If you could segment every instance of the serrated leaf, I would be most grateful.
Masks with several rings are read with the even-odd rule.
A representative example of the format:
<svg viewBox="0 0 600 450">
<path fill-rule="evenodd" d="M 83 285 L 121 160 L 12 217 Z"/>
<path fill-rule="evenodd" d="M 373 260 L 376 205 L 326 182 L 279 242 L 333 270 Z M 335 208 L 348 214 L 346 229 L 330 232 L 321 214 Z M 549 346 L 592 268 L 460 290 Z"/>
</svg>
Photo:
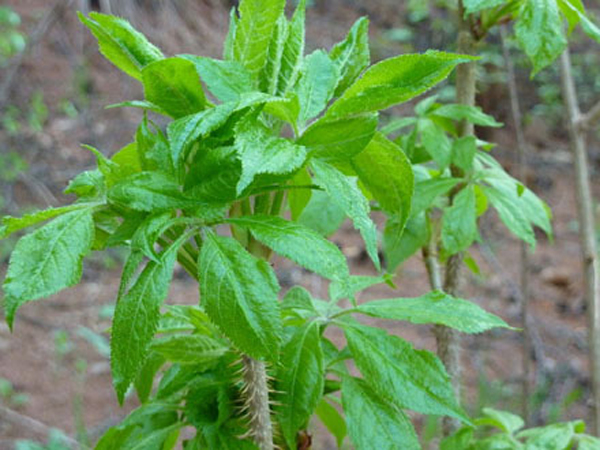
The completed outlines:
<svg viewBox="0 0 600 450">
<path fill-rule="evenodd" d="M 282 61 L 282 57 L 288 37 L 289 29 L 289 24 L 284 13 L 277 20 L 271 41 L 269 46 L 266 63 L 260 74 L 259 79 L 260 90 L 269 94 L 276 95 L 278 91 L 278 84 Z"/>
<path fill-rule="evenodd" d="M 497 121 L 491 116 L 483 112 L 480 107 L 460 104 L 451 104 L 447 105 L 443 105 L 432 112 L 431 115 L 450 119 L 456 121 L 466 120 L 474 125 L 490 127 L 501 127 L 503 124 Z"/>
<path fill-rule="evenodd" d="M 190 334 L 186 335 L 177 335 L 169 336 L 154 340 L 151 346 L 152 350 L 163 356 L 167 360 L 175 363 L 199 365 L 205 367 L 209 367 L 217 362 L 228 350 L 226 346 L 212 338 L 208 336 L 196 334 Z"/>
<path fill-rule="evenodd" d="M 228 222 L 249 230 L 256 239 L 279 254 L 324 277 L 333 280 L 341 280 L 349 277 L 349 272 L 345 257 L 336 245 L 325 239 L 316 232 L 297 223 L 291 222 L 278 217 L 263 215 L 254 215 L 249 217 L 229 218 Z"/>
<path fill-rule="evenodd" d="M 156 172 L 141 172 L 125 179 L 116 184 L 108 193 L 108 197 L 111 202 L 140 211 L 152 212 L 156 211 L 187 207 L 192 205 L 192 201 L 184 197 L 180 190 L 179 185 L 170 177 L 164 174 Z"/>
<path fill-rule="evenodd" d="M 279 94 L 286 94 L 295 84 L 299 75 L 304 55 L 305 39 L 305 10 L 306 0 L 300 0 L 288 28 L 287 40 L 285 44 L 281 58 L 281 65 L 279 73 L 277 92 Z"/>
<path fill-rule="evenodd" d="M 348 376 L 342 378 L 342 400 L 350 437 L 356 448 L 362 449 L 371 448 L 380 450 L 417 450 L 421 448 L 417 435 L 409 418 L 397 407 L 380 397 L 364 380 Z"/>
<path fill-rule="evenodd" d="M 229 202 L 239 197 L 236 191 L 236 186 L 241 175 L 241 164 L 233 147 L 219 147 L 207 152 L 203 152 L 194 163 L 191 168 L 186 179 L 185 192 L 186 197 L 192 198 L 204 202 L 217 205 Z"/>
<path fill-rule="evenodd" d="M 567 45 L 567 41 L 564 33 L 562 20 L 556 0 L 524 0 L 519 10 L 518 19 L 515 25 L 515 34 L 521 46 L 533 64 L 532 76 L 549 65 L 563 52 Z"/>
<path fill-rule="evenodd" d="M 241 95 L 253 91 L 253 86 L 252 75 L 243 65 L 235 61 L 225 61 L 191 55 L 181 55 L 180 57 L 190 61 L 194 64 L 201 80 L 205 83 L 211 93 L 219 100 L 223 102 L 231 102 L 239 99 Z"/>
<path fill-rule="evenodd" d="M 160 315 L 160 307 L 167 295 L 170 285 L 179 243 L 175 242 L 161 255 L 160 262 L 150 261 L 130 289 L 126 290 L 126 285 L 118 297 L 112 326 L 111 341 L 111 368 L 114 384 L 119 402 L 123 403 L 126 392 L 137 376 L 148 355 L 150 344 L 158 326 Z"/>
<path fill-rule="evenodd" d="M 549 449 L 547 448 L 565 449 L 569 448 L 572 441 L 575 435 L 573 422 L 569 422 L 565 423 L 559 423 L 541 427 L 528 429 L 518 433 L 517 438 L 521 439 L 525 438 L 527 442 L 526 445 L 526 450 Z"/>
<path fill-rule="evenodd" d="M 157 105 L 175 119 L 201 111 L 207 107 L 207 103 L 195 65 L 190 61 L 177 57 L 173 57 L 154 62 L 143 68 L 142 74 L 145 96 L 148 101 Z"/>
<path fill-rule="evenodd" d="M 315 410 L 316 414 L 327 429 L 336 439 L 336 441 L 338 448 L 342 448 L 343 443 L 347 433 L 347 428 L 345 419 L 341 415 L 336 408 L 329 403 L 323 398 Z"/>
<path fill-rule="evenodd" d="M 309 292 L 304 288 L 300 286 L 293 286 L 286 294 L 281 303 L 282 309 L 295 310 L 299 310 L 307 312 L 312 315 L 317 315 L 318 313 L 315 307 L 313 299 Z"/>
<path fill-rule="evenodd" d="M 452 164 L 467 172 L 472 170 L 475 155 L 477 151 L 477 144 L 475 136 L 472 135 L 459 138 L 454 141 L 452 145 Z"/>
<path fill-rule="evenodd" d="M 354 157 L 352 165 L 358 175 L 359 179 L 367 188 L 374 198 L 385 211 L 397 217 L 401 229 L 409 218 L 414 188 L 414 176 L 410 162 L 400 147 L 388 139 L 381 133 L 377 133 L 364 150 Z"/>
<path fill-rule="evenodd" d="M 333 96 L 339 77 L 338 69 L 324 50 L 317 50 L 305 58 L 301 77 L 295 87 L 294 91 L 298 97 L 300 104 L 300 111 L 299 120 L 302 123 L 317 116 L 320 112 L 324 110 L 330 100 Z"/>
<path fill-rule="evenodd" d="M 150 397 L 154 384 L 154 380 L 159 370 L 166 362 L 162 356 L 154 353 L 155 354 L 150 354 L 140 371 L 134 382 L 135 389 L 139 400 L 142 404 L 146 403 Z"/>
<path fill-rule="evenodd" d="M 440 170 L 443 170 L 447 168 L 451 161 L 452 155 L 452 142 L 448 137 L 444 129 L 430 119 L 426 118 L 421 118 L 418 123 L 418 131 L 420 132 L 422 144 L 427 152 L 439 166 Z"/>
<path fill-rule="evenodd" d="M 480 333 L 493 328 L 512 328 L 500 318 L 487 312 L 474 303 L 451 296 L 441 291 L 433 291 L 425 295 L 414 298 L 399 298 L 370 301 L 355 308 L 356 312 L 379 318 L 406 321 L 417 324 L 438 324 L 453 328 L 464 333 Z"/>
<path fill-rule="evenodd" d="M 501 411 L 487 407 L 483 409 L 485 424 L 493 425 L 502 430 L 508 434 L 513 434 L 524 426 L 524 422 L 522 418 L 514 414 L 505 411 Z"/>
<path fill-rule="evenodd" d="M 18 241 L 12 253 L 3 287 L 5 296 L 4 301 L 4 307 L 7 323 L 12 327 L 15 314 L 18 308 L 25 303 L 55 294 L 65 288 L 70 287 L 78 283 L 82 274 L 82 259 L 90 252 L 94 238 L 94 226 L 91 208 L 81 210 L 75 211 L 64 214 L 41 228 L 25 236 Z"/>
<path fill-rule="evenodd" d="M 311 162 L 311 167 L 314 173 L 314 182 L 325 190 L 333 202 L 337 204 L 345 213 L 349 217 L 353 220 L 355 228 L 359 230 L 365 242 L 367 251 L 375 266 L 379 271 L 380 267 L 379 257 L 377 251 L 377 230 L 373 222 L 370 217 L 370 208 L 367 200 L 359 189 L 355 180 L 346 176 L 332 166 L 324 162 L 313 159 Z"/>
<path fill-rule="evenodd" d="M 417 182 L 415 186 L 415 193 L 413 197 L 412 208 L 412 214 L 416 215 L 430 208 L 434 203 L 437 198 L 447 193 L 461 181 L 457 178 L 434 178 Z"/>
<path fill-rule="evenodd" d="M 284 11 L 285 0 L 241 0 L 239 7 L 240 18 L 237 22 L 235 30 L 233 49 L 233 56 L 235 60 L 241 63 L 256 77 L 266 64 L 270 42 L 278 19 Z"/>
<path fill-rule="evenodd" d="M 251 184 L 255 177 L 260 174 L 289 174 L 300 168 L 306 159 L 306 150 L 303 146 L 295 144 L 286 139 L 273 136 L 270 129 L 256 120 L 252 115 L 236 125 L 236 134 L 235 147 L 242 164 L 242 175 L 236 187 L 238 195 Z"/>
<path fill-rule="evenodd" d="M 456 401 L 450 378 L 439 359 L 431 352 L 413 349 L 410 343 L 398 337 L 387 334 L 384 330 L 346 323 L 344 327 L 345 335 L 357 366 L 368 384 L 381 396 L 396 406 L 427 414 L 452 416 L 463 421 L 469 420 Z"/>
<path fill-rule="evenodd" d="M 288 201 L 290 208 L 292 220 L 297 221 L 310 201 L 312 196 L 312 189 L 293 188 L 288 191 Z M 312 184 L 312 180 L 306 168 L 299 171 L 291 180 L 290 185 L 294 187 L 304 186 L 308 186 Z"/>
<path fill-rule="evenodd" d="M 329 296 L 332 301 L 337 301 L 344 298 L 352 298 L 357 293 L 365 290 L 372 286 L 388 282 L 388 279 L 384 276 L 375 277 L 369 276 L 351 276 L 345 280 L 332 282 L 329 287 Z"/>
<path fill-rule="evenodd" d="M 464 0 L 463 3 L 465 10 L 466 14 L 472 14 L 486 9 L 490 9 L 504 4 L 508 0 Z"/>
<path fill-rule="evenodd" d="M 147 217 L 139 226 L 132 237 L 130 247 L 132 251 L 138 251 L 150 259 L 158 263 L 159 261 L 159 257 L 154 247 L 157 240 L 164 230 L 163 227 L 169 223 L 172 219 L 172 215 L 169 211 L 165 213 L 160 213 Z"/>
<path fill-rule="evenodd" d="M 356 79 L 370 63 L 370 55 L 368 35 L 369 21 L 365 16 L 356 21 L 350 30 L 344 41 L 337 44 L 331 49 L 330 54 L 331 59 L 338 68 L 340 74 L 340 78 L 335 91 L 335 97 L 339 97 Z"/>
<path fill-rule="evenodd" d="M 471 56 L 437 52 L 429 52 L 424 54 L 403 55 L 385 60 L 372 66 L 353 84 L 343 94 L 329 109 L 327 115 L 334 116 L 344 116 L 367 112 L 378 111 L 409 100 L 423 93 L 447 77 L 456 65 L 475 60 Z"/>
<path fill-rule="evenodd" d="M 397 267 L 427 244 L 430 234 L 429 227 L 425 215 L 422 213 L 409 218 L 405 225 L 402 221 L 395 218 L 389 218 L 384 229 L 383 242 L 383 249 L 387 266 L 386 268 L 388 273 L 393 273 Z"/>
<path fill-rule="evenodd" d="M 282 327 L 277 296 L 279 287 L 276 276 L 268 263 L 249 254 L 236 240 L 208 232 L 204 241 L 199 258 L 199 271 L 201 298 L 201 303 L 210 317 L 226 336 L 230 338 L 234 345 L 254 358 L 266 358 L 272 361 L 276 360 L 281 338 Z"/>
<path fill-rule="evenodd" d="M 21 217 L 4 216 L 1 220 L 0 233 L 0 239 L 4 239 L 16 232 L 26 228 L 48 220 L 68 213 L 74 211 L 93 208 L 101 204 L 96 203 L 77 203 L 61 207 L 52 208 L 27 214 Z"/>
<path fill-rule="evenodd" d="M 358 154 L 369 144 L 375 133 L 377 126 L 377 114 L 364 114 L 356 116 L 333 119 L 325 117 L 315 122 L 306 130 L 297 142 L 306 147 L 310 157 L 315 157 L 327 162 L 346 162 Z"/>
<path fill-rule="evenodd" d="M 452 205 L 444 210 L 441 239 L 445 250 L 450 254 L 455 254 L 465 250 L 478 238 L 475 191 L 472 185 L 468 185 L 455 196 Z"/>
<path fill-rule="evenodd" d="M 141 81 L 142 77 L 141 71 L 147 65 L 163 58 L 162 52 L 137 31 L 125 19 L 98 13 L 92 11 L 87 19 L 83 14 L 78 13 L 79 19 L 87 26 L 97 39 L 101 53 L 115 65 L 129 75 Z"/>
<path fill-rule="evenodd" d="M 321 347 L 320 330 L 319 324 L 315 322 L 309 322 L 294 333 L 283 348 L 280 366 L 277 377 L 277 390 L 281 392 L 279 399 L 281 406 L 277 407 L 275 411 L 284 437 L 291 449 L 297 446 L 296 437 L 297 432 L 306 424 L 313 413 L 322 396 L 324 380 L 324 372 L 323 355 Z"/>
<path fill-rule="evenodd" d="M 501 220 L 506 226 L 515 236 L 533 246 L 535 246 L 536 241 L 533 229 L 529 221 L 521 208 L 520 202 L 516 192 L 512 193 L 507 189 L 498 189 L 498 187 L 492 187 L 482 186 L 483 191 L 490 202 L 496 210 Z"/>
<path fill-rule="evenodd" d="M 239 20 L 236 12 L 236 8 L 234 7 L 230 9 L 229 19 L 230 17 L 228 32 L 225 39 L 223 47 L 223 59 L 227 61 L 233 61 L 235 57 L 235 52 L 234 48 L 235 44 L 237 28 Z"/>
</svg>

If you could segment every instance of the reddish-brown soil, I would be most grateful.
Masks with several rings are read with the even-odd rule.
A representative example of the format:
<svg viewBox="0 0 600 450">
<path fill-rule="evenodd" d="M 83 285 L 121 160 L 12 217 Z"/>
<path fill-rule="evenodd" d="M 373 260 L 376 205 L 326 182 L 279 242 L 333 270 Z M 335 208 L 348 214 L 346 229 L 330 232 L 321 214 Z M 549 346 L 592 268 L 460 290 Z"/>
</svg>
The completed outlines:
<svg viewBox="0 0 600 450">
<path fill-rule="evenodd" d="M 103 105 L 141 97 L 141 89 L 97 55 L 94 44 L 70 10 L 33 50 L 21 70 L 11 97 L 12 103 L 25 107 L 27 98 L 37 89 L 42 89 L 51 112 L 45 131 L 12 138 L 0 130 L 0 152 L 5 148 L 17 149 L 31 164 L 30 177 L 20 179 L 10 191 L 9 213 L 16 214 L 22 208 L 32 205 L 58 204 L 67 200 L 61 193 L 70 177 L 93 164 L 91 155 L 78 147 L 80 142 L 92 144 L 110 154 L 126 144 L 141 116 L 138 111 L 104 110 Z M 111 384 L 108 361 L 76 333 L 81 325 L 101 333 L 110 323 L 101 317 L 101 308 L 114 302 L 120 274 L 118 268 L 108 269 L 100 256 L 87 265 L 82 284 L 49 299 L 24 306 L 18 313 L 13 334 L 0 323 L 0 377 L 10 380 L 18 392 L 26 393 L 30 399 L 16 411 L 73 435 L 77 416 L 74 403 L 83 400 L 83 421 L 92 440 L 104 429 L 119 420 L 135 403 L 130 399 L 123 409 L 118 406 Z M 528 185 L 550 204 L 554 213 L 555 238 L 552 243 L 539 233 L 539 243 L 530 261 L 532 320 L 538 358 L 536 366 L 538 377 L 550 383 L 534 416 L 541 421 L 551 417 L 553 409 L 567 395 L 580 389 L 581 397 L 562 412 L 564 418 L 588 418 L 589 372 L 586 354 L 586 322 L 582 294 L 572 166 L 566 143 L 545 130 L 543 135 L 533 128 L 536 145 L 531 154 Z M 496 331 L 481 335 L 464 337 L 464 402 L 474 410 L 481 402 L 520 411 L 521 354 L 522 332 Z M 520 245 L 491 213 L 482 222 L 483 243 L 472 252 L 482 269 L 482 276 L 467 274 L 464 289 L 465 296 L 520 327 L 518 310 Z M 328 46 L 341 39 L 353 20 L 366 13 L 374 15 L 374 42 L 381 31 L 398 21 L 393 2 L 320 2 L 310 10 L 309 47 Z M 210 15 L 203 19 L 214 31 L 212 40 L 196 42 L 170 29 L 152 33 L 153 41 L 172 54 L 182 51 L 218 55 L 218 40 L 224 36 L 227 12 L 224 2 L 206 1 Z M 401 268 L 396 276 L 397 291 L 386 287 L 374 287 L 358 300 L 419 295 L 429 290 L 421 258 L 416 256 Z M 351 260 L 353 274 L 374 273 L 364 254 L 362 241 L 347 223 L 334 238 Z M 283 285 L 302 284 L 324 298 L 327 284 L 279 260 L 276 265 Z M 436 349 L 429 328 L 381 321 L 377 323 L 412 341 L 418 348 Z M 46 0 L 5 0 L 23 16 L 25 29 L 31 31 L 49 6 Z M 10 449 L 15 438 L 44 439 L 43 433 L 0 418 L 0 449 Z M 182 274 L 174 280 L 169 303 L 196 303 L 198 287 Z M 503 129 L 486 138 L 501 143 L 495 153 L 509 166 L 514 159 L 514 141 L 510 129 Z M 83 111 L 75 118 L 67 118 L 58 107 L 62 99 L 72 99 Z M 83 48 L 90 79 L 85 83 L 85 98 L 75 76 L 83 60 L 79 50 Z M 65 353 L 56 345 L 57 332 L 67 332 L 73 348 Z M 314 448 L 334 448 L 329 438 L 319 436 Z M 88 362 L 84 380 L 77 374 L 76 365 L 80 359 Z M 507 105 L 499 104 L 494 112 L 507 122 Z M 598 182 L 593 184 L 596 194 L 600 195 Z M 358 5 L 374 3 L 369 10 Z M 0 398 L 0 402 L 8 406 L 8 400 Z"/>
</svg>

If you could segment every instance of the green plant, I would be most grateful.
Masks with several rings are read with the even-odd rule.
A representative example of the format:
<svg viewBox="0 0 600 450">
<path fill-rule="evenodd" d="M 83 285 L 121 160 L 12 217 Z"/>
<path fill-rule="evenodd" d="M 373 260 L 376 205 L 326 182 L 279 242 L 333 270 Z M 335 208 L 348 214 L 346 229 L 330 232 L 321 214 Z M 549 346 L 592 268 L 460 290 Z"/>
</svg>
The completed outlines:
<svg viewBox="0 0 600 450">
<path fill-rule="evenodd" d="M 23 51 L 26 45 L 26 39 L 24 35 L 18 31 L 21 24 L 21 18 L 13 9 L 7 6 L 2 6 L 0 9 L 0 67 L 4 67 L 8 59 Z"/>
<path fill-rule="evenodd" d="M 15 407 L 20 407 L 24 405 L 29 401 L 29 397 L 27 394 L 16 391 L 13 384 L 8 380 L 4 378 L 0 378 L 0 400 L 7 405 Z"/>
<path fill-rule="evenodd" d="M 378 111 L 418 96 L 448 76 L 455 66 L 475 60 L 472 56 L 435 52 L 391 58 L 370 67 L 366 18 L 356 22 L 346 39 L 327 52 L 320 49 L 304 57 L 304 2 L 300 3 L 291 21 L 284 16 L 285 0 L 243 0 L 233 13 L 222 60 L 186 55 L 167 58 L 124 20 L 96 13 L 80 18 L 98 39 L 102 53 L 124 72 L 143 83 L 146 100 L 120 103 L 172 118 L 164 132 L 144 116 L 133 141 L 110 158 L 87 146 L 97 157 L 98 169 L 79 174 L 65 191 L 78 197 L 75 203 L 18 218 L 4 217 L 0 231 L 2 238 L 30 226 L 54 219 L 21 239 L 13 251 L 4 285 L 6 319 L 12 328 L 17 308 L 80 282 L 83 259 L 93 251 L 122 246 L 128 249 L 111 330 L 111 368 L 118 399 L 122 403 L 133 386 L 142 405 L 103 436 L 96 448 L 173 448 L 183 427 L 196 428 L 196 437 L 184 443 L 185 448 L 297 448 L 306 445 L 304 430 L 315 412 L 341 444 L 347 432 L 357 448 L 420 448 L 416 433 L 404 409 L 470 421 L 453 394 L 451 381 L 438 357 L 378 328 L 361 324 L 356 316 L 442 325 L 470 334 L 509 325 L 474 304 L 437 290 L 416 298 L 390 298 L 356 305 L 355 294 L 375 284 L 391 283 L 391 276 L 382 272 L 375 225 L 370 216 L 371 202 L 384 212 L 398 239 L 410 217 L 429 208 L 437 198 L 418 188 L 409 157 L 415 156 L 378 131 Z M 476 238 L 475 220 L 485 197 L 542 203 L 504 173 L 488 155 L 477 150 L 477 140 L 456 140 L 464 155 L 451 151 L 430 155 L 439 167 L 416 167 L 416 180 L 441 177 L 444 184 L 463 185 L 467 204 L 480 207 L 461 218 L 454 205 L 446 210 L 447 250 L 465 247 Z M 313 221 L 334 207 L 352 220 L 363 239 L 378 276 L 352 276 L 340 249 L 301 221 L 315 198 L 324 206 L 313 210 Z M 269 259 L 274 252 L 329 280 L 329 299 L 317 299 L 299 285 L 283 294 Z M 176 261 L 200 284 L 199 306 L 164 305 Z M 433 113 L 451 133 L 454 120 L 496 122 L 475 108 L 437 105 L 430 99 L 423 121 L 430 121 Z M 342 329 L 348 346 L 331 341 L 328 328 Z M 465 176 L 447 176 L 450 161 L 465 168 Z M 352 361 L 363 376 L 352 376 L 346 363 Z M 529 232 L 532 218 L 519 222 Z M 495 193 L 495 180 L 507 193 Z"/>
<path fill-rule="evenodd" d="M 473 421 L 476 427 L 466 427 L 461 429 L 453 435 L 443 440 L 440 446 L 440 450 L 484 450 L 488 449 L 507 450 L 515 450 L 536 449 L 540 448 L 556 450 L 594 450 L 600 448 L 600 439 L 585 434 L 585 424 L 580 421 L 557 423 L 546 426 L 522 430 L 524 423 L 522 418 L 511 413 L 490 408 L 484 408 L 482 417 Z"/>
</svg>

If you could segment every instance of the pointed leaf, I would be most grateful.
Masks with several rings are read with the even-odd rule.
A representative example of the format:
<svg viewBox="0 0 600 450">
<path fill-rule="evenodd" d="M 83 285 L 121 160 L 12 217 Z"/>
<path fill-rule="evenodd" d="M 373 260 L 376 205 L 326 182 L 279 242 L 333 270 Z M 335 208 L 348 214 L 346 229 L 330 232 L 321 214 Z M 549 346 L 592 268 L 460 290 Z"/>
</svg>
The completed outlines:
<svg viewBox="0 0 600 450">
<path fill-rule="evenodd" d="M 300 104 L 300 112 L 299 121 L 304 122 L 317 116 L 320 112 L 324 110 L 330 100 L 333 96 L 339 77 L 338 69 L 325 52 L 321 50 L 317 50 L 305 58 L 302 74 L 296 86 L 294 91 L 298 97 Z"/>
<path fill-rule="evenodd" d="M 463 3 L 465 10 L 466 14 L 472 14 L 486 9 L 490 9 L 504 4 L 507 0 L 464 0 Z"/>
<path fill-rule="evenodd" d="M 349 435 L 357 448 L 371 448 L 380 450 L 417 450 L 421 449 L 417 435 L 409 418 L 397 407 L 391 404 L 378 395 L 371 388 L 364 380 L 348 376 L 345 376 L 342 381 L 342 400 L 347 419 Z"/>
<path fill-rule="evenodd" d="M 278 94 L 278 84 L 282 61 L 282 57 L 288 37 L 289 29 L 289 24 L 283 13 L 277 20 L 268 51 L 266 64 L 261 72 L 259 82 L 261 91 L 274 95 Z"/>
<path fill-rule="evenodd" d="M 295 84 L 299 75 L 304 55 L 305 39 L 305 8 L 306 0 L 300 0 L 288 28 L 287 40 L 285 44 L 281 58 L 281 65 L 279 74 L 277 94 L 286 94 Z"/>
<path fill-rule="evenodd" d="M 491 127 L 500 127 L 504 124 L 498 122 L 491 116 L 484 113 L 479 107 L 459 104 L 451 104 L 447 105 L 443 105 L 432 112 L 431 115 L 447 118 L 456 121 L 466 120 L 475 125 Z"/>
<path fill-rule="evenodd" d="M 163 58 L 162 52 L 148 41 L 142 34 L 137 31 L 124 19 L 99 13 L 92 12 L 87 19 L 83 14 L 78 13 L 79 18 L 90 30 L 98 40 L 100 50 L 103 55 L 119 68 L 129 75 L 141 81 L 142 77 L 141 70 L 149 64 Z"/>
<path fill-rule="evenodd" d="M 272 361 L 277 359 L 282 327 L 277 296 L 279 287 L 275 274 L 267 262 L 258 259 L 251 255 L 234 239 L 216 235 L 211 232 L 207 234 L 201 250 L 199 262 L 199 274 L 201 289 L 201 302 L 207 313 L 224 334 L 230 338 L 234 345 L 254 358 L 266 358 Z"/>
<path fill-rule="evenodd" d="M 208 336 L 196 334 L 178 335 L 163 337 L 152 342 L 152 350 L 163 356 L 166 359 L 174 363 L 185 364 L 192 364 L 204 367 L 209 367 L 216 363 L 228 350 L 226 346 L 212 338 Z"/>
<path fill-rule="evenodd" d="M 281 392 L 279 400 L 281 404 L 275 411 L 282 430 L 283 435 L 290 448 L 297 447 L 296 438 L 297 432 L 307 424 L 322 396 L 324 381 L 324 368 L 319 325 L 315 322 L 309 322 L 294 333 L 283 348 L 281 362 L 277 377 L 277 390 Z"/>
<path fill-rule="evenodd" d="M 365 16 L 356 21 L 350 30 L 344 41 L 337 44 L 330 50 L 330 56 L 334 63 L 338 68 L 340 75 L 340 79 L 336 87 L 335 96 L 338 97 L 349 87 L 370 63 L 370 54 L 368 36 L 369 21 Z"/>
<path fill-rule="evenodd" d="M 357 366 L 368 384 L 382 397 L 397 406 L 428 414 L 452 416 L 464 421 L 468 421 L 467 417 L 456 401 L 450 378 L 439 359 L 433 354 L 427 351 L 413 349 L 410 343 L 398 337 L 387 334 L 384 330 L 372 328 L 356 324 L 344 324 L 344 331 Z"/>
<path fill-rule="evenodd" d="M 396 270 L 398 266 L 426 245 L 430 236 L 429 227 L 425 215 L 421 213 L 413 216 L 405 223 L 397 218 L 390 218 L 386 223 L 383 238 L 383 247 L 385 258 L 387 265 L 386 269 L 388 273 L 392 273 Z"/>
<path fill-rule="evenodd" d="M 160 315 L 160 307 L 167 295 L 170 285 L 178 248 L 178 244 L 172 244 L 161 257 L 160 262 L 149 262 L 132 287 L 118 298 L 112 325 L 111 342 L 111 367 L 113 379 L 119 402 L 123 402 L 127 390 L 137 377 L 140 370 L 147 358 L 150 344 L 158 326 Z"/>
<path fill-rule="evenodd" d="M 173 57 L 154 62 L 146 66 L 142 71 L 142 75 L 145 95 L 147 100 L 158 106 L 175 119 L 201 111 L 207 107 L 207 102 L 194 64 L 190 61 L 177 57 Z"/>
<path fill-rule="evenodd" d="M 247 217 L 229 218 L 228 222 L 250 230 L 255 239 L 269 247 L 277 253 L 290 259 L 302 266 L 326 278 L 333 280 L 339 280 L 347 278 L 349 273 L 345 257 L 336 245 L 325 239 L 316 232 L 297 223 L 291 222 L 278 217 L 263 215 L 255 215 Z"/>
<path fill-rule="evenodd" d="M 240 18 L 237 22 L 235 32 L 233 50 L 233 55 L 235 60 L 241 63 L 256 77 L 266 64 L 269 46 L 277 21 L 283 12 L 285 4 L 285 0 L 241 0 L 239 7 Z"/>
<path fill-rule="evenodd" d="M 94 227 L 92 215 L 93 209 L 88 208 L 64 214 L 41 228 L 25 236 L 18 241 L 12 253 L 3 287 L 5 296 L 4 305 L 7 323 L 12 327 L 16 311 L 22 304 L 55 294 L 65 288 L 70 287 L 78 283 L 82 274 L 82 259 L 90 252 L 94 237 Z"/>
<path fill-rule="evenodd" d="M 235 146 L 242 164 L 242 176 L 237 185 L 238 194 L 251 184 L 257 174 L 289 174 L 300 168 L 306 159 L 306 151 L 303 146 L 297 145 L 284 138 L 274 137 L 269 129 L 257 121 L 252 115 L 236 125 L 236 137 Z"/>
<path fill-rule="evenodd" d="M 317 160 L 311 160 L 311 166 L 315 176 L 314 181 L 325 190 L 333 202 L 335 203 L 353 220 L 355 228 L 359 230 L 366 244 L 367 252 L 379 271 L 380 265 L 377 249 L 377 231 L 375 225 L 369 216 L 370 210 L 369 203 L 357 186 L 356 181 L 346 176 L 332 166 L 324 162 Z"/>
<path fill-rule="evenodd" d="M 361 181 L 385 211 L 397 217 L 402 228 L 410 214 L 414 185 L 414 176 L 410 162 L 400 147 L 388 139 L 381 133 L 377 133 L 365 149 L 352 159 L 352 165 Z"/>
<path fill-rule="evenodd" d="M 500 318 L 487 312 L 474 303 L 458 298 L 453 297 L 441 291 L 433 291 L 420 297 L 412 298 L 399 298 L 370 301 L 361 305 L 354 309 L 357 312 L 383 319 L 402 320 L 417 324 L 438 324 L 453 328 L 464 333 L 479 333 L 494 328 L 512 328 Z"/>
<path fill-rule="evenodd" d="M 409 100 L 423 93 L 447 77 L 456 65 L 475 60 L 471 56 L 437 52 L 429 52 L 424 54 L 403 55 L 385 60 L 372 66 L 352 85 L 345 91 L 341 98 L 332 105 L 327 114 L 331 116 L 341 116 L 381 110 Z"/>
<path fill-rule="evenodd" d="M 453 204 L 444 211 L 442 230 L 442 242 L 445 249 L 450 254 L 455 254 L 467 249 L 478 237 L 475 193 L 473 185 L 469 185 L 460 191 L 454 199 Z"/>
</svg>

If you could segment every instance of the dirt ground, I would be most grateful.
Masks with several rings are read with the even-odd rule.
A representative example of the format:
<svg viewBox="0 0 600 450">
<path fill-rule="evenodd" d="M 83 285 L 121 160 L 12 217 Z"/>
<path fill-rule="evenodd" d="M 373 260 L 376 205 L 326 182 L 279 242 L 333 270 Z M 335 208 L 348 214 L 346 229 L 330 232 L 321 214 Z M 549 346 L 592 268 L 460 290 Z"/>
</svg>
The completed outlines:
<svg viewBox="0 0 600 450">
<path fill-rule="evenodd" d="M 0 129 L 0 150 L 16 149 L 30 162 L 30 171 L 7 191 L 10 195 L 9 213 L 16 213 L 22 207 L 56 205 L 68 200 L 60 193 L 74 174 L 92 165 L 92 156 L 78 147 L 80 142 L 91 144 L 110 154 L 127 143 L 141 116 L 138 111 L 104 110 L 103 106 L 127 99 L 141 98 L 141 89 L 97 55 L 93 41 L 78 25 L 71 10 L 48 33 L 25 60 L 10 101 L 22 106 L 36 89 L 41 89 L 51 112 L 44 131 L 12 137 Z M 81 421 L 92 441 L 136 404 L 132 398 L 120 409 L 112 388 L 108 360 L 79 333 L 82 326 L 100 333 L 110 325 L 103 312 L 114 302 L 120 275 L 118 254 L 93 258 L 86 266 L 83 283 L 50 299 L 24 306 L 18 313 L 13 334 L 0 322 L 0 377 L 11 381 L 16 392 L 25 393 L 29 399 L 15 411 L 74 436 Z M 585 307 L 583 303 L 572 164 L 562 130 L 550 132 L 534 121 L 527 134 L 535 139 L 530 158 L 528 185 L 551 205 L 554 216 L 555 237 L 553 243 L 539 233 L 539 244 L 530 257 L 532 328 L 536 381 L 547 388 L 539 394 L 540 404 L 536 406 L 535 420 L 588 418 L 589 374 L 587 358 Z M 473 412 L 483 403 L 520 412 L 521 332 L 496 331 L 477 336 L 464 336 L 464 402 Z M 483 219 L 483 242 L 474 249 L 473 256 L 480 265 L 483 275 L 467 274 L 464 295 L 514 325 L 520 327 L 518 302 L 520 245 L 491 213 Z M 310 8 L 309 47 L 328 46 L 341 39 L 356 17 L 368 13 L 374 17 L 373 36 L 392 26 L 397 18 L 389 1 L 373 2 L 369 9 L 358 6 L 369 2 L 339 0 Z M 421 258 L 416 256 L 400 268 L 396 278 L 397 291 L 386 287 L 374 287 L 358 300 L 419 295 L 429 290 Z M 357 234 L 347 222 L 334 238 L 351 260 L 353 274 L 373 273 Z M 194 52 L 216 56 L 218 52 L 214 41 L 194 42 L 166 32 L 151 38 L 168 52 Z M 323 298 L 328 290 L 325 283 L 280 260 L 276 266 L 283 287 L 301 283 Z M 14 439 L 44 439 L 45 429 L 20 425 L 0 418 L 0 450 L 12 448 Z M 23 16 L 25 30 L 33 30 L 49 6 L 46 0 L 3 0 Z M 430 329 L 399 323 L 379 323 L 411 341 L 419 348 L 436 349 Z M 178 273 L 169 296 L 170 303 L 196 303 L 198 287 L 182 273 Z M 213 28 L 215 42 L 224 35 L 228 8 L 224 1 L 208 2 L 210 14 L 202 19 Z M 495 153 L 510 168 L 514 159 L 514 138 L 509 127 L 485 138 L 500 143 Z M 61 100 L 70 98 L 82 112 L 72 119 L 59 111 Z M 490 112 L 508 123 L 505 104 Z M 334 448 L 328 439 L 319 437 L 314 448 Z M 592 167 L 595 194 L 600 196 L 600 184 L 596 182 L 597 166 Z M 560 407 L 564 398 L 573 397 L 573 403 Z M 9 399 L 0 397 L 0 403 L 13 408 Z M 78 368 L 83 360 L 87 363 L 84 376 Z M 592 141 L 591 152 L 598 154 L 597 142 Z"/>
</svg>

